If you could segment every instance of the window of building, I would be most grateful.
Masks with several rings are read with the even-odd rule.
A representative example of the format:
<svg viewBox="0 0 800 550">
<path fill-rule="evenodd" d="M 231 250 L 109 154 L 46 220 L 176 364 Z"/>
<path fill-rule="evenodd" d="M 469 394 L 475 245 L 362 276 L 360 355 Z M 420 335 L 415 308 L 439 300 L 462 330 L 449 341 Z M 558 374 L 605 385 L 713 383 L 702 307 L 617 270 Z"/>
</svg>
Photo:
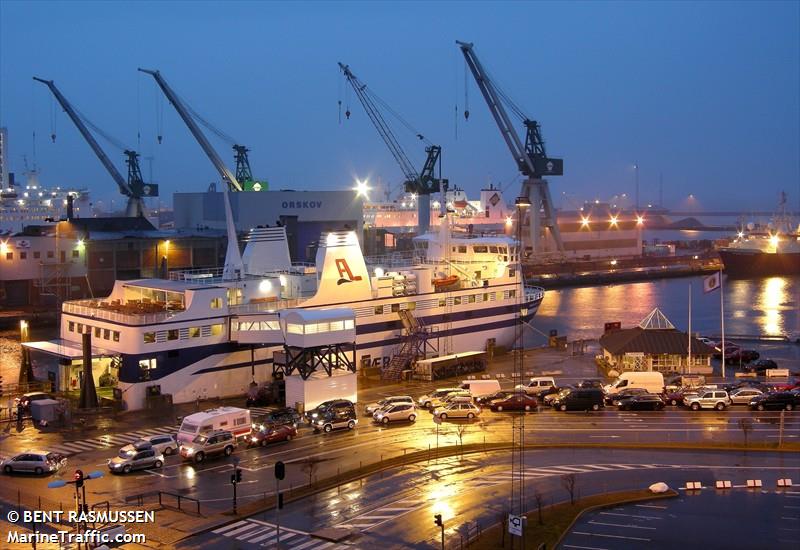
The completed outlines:
<svg viewBox="0 0 800 550">
<path fill-rule="evenodd" d="M 68 331 L 70 332 L 74 332 L 75 327 L 75 323 L 73 321 L 69 321 L 68 324 Z"/>
<path fill-rule="evenodd" d="M 498 252 L 498 247 L 496 246 L 490 246 L 489 248 L 489 252 L 495 254 L 499 253 Z"/>
<path fill-rule="evenodd" d="M 211 326 L 211 335 L 214 336 L 219 336 L 223 334 L 223 324 L 214 324 L 212 325 Z"/>
<path fill-rule="evenodd" d="M 444 298 L 440 298 L 438 301 L 438 306 L 441 307 L 446 307 L 446 299 Z"/>
<path fill-rule="evenodd" d="M 218 298 L 213 298 L 210 303 L 211 310 L 212 309 L 218 309 L 222 308 L 222 298 L 220 297 L 216 297 Z"/>
<path fill-rule="evenodd" d="M 13 260 L 13 252 L 7 252 L 6 255 L 6 259 L 9 260 Z"/>
<path fill-rule="evenodd" d="M 514 289 L 509 291 L 509 298 L 515 298 L 516 296 L 516 289 Z"/>
<path fill-rule="evenodd" d="M 144 344 L 155 343 L 156 335 L 155 337 L 155 332 L 146 332 L 144 333 L 143 334 L 143 340 Z"/>
<path fill-rule="evenodd" d="M 114 342 L 119 342 L 120 340 L 120 332 L 118 331 L 112 331 L 112 338 Z"/>
<path fill-rule="evenodd" d="M 167 331 L 167 340 L 178 340 L 179 338 L 179 330 L 177 329 L 171 329 Z"/>
<path fill-rule="evenodd" d="M 55 256 L 55 255 L 54 251 L 50 250 L 48 250 L 47 253 L 47 258 L 50 259 L 54 258 Z"/>
<path fill-rule="evenodd" d="M 190 338 L 196 338 L 200 337 L 201 333 L 201 331 L 200 327 L 189 327 L 188 332 L 189 339 Z"/>
<path fill-rule="evenodd" d="M 516 273 L 516 269 L 512 268 L 510 268 L 509 271 L 509 277 L 514 278 Z"/>
<path fill-rule="evenodd" d="M 104 329 L 103 332 L 103 339 L 108 340 L 110 339 L 110 329 Z"/>
<path fill-rule="evenodd" d="M 80 254 L 79 249 L 78 251 L 77 249 L 72 251 L 72 257 L 75 258 L 79 258 Z"/>
<path fill-rule="evenodd" d="M 148 359 L 143 359 L 139 361 L 140 376 L 140 380 L 146 381 L 151 379 L 151 371 L 156 369 L 157 363 L 156 358 L 150 358 Z"/>
<path fill-rule="evenodd" d="M 27 252 L 21 251 L 20 254 L 20 259 L 23 260 L 27 259 Z"/>
<path fill-rule="evenodd" d="M 34 259 L 39 259 L 41 255 L 40 251 L 34 251 L 33 254 Z"/>
</svg>

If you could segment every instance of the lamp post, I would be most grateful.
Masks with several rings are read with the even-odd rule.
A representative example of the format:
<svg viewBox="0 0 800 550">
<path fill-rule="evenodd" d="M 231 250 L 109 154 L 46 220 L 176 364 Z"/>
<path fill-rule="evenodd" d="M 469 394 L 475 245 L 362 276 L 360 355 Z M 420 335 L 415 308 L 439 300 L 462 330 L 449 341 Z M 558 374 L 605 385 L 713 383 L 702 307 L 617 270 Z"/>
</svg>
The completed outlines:
<svg viewBox="0 0 800 550">
<path fill-rule="evenodd" d="M 633 168 L 634 166 L 635 178 L 635 209 L 638 213 L 639 207 L 639 167 L 638 162 L 635 162 Z"/>
<path fill-rule="evenodd" d="M 85 529 L 85 521 L 80 521 L 81 515 L 88 512 L 88 506 L 86 496 L 85 480 L 94 479 L 103 477 L 103 472 L 99 471 L 93 471 L 88 474 L 84 474 L 82 470 L 78 469 L 74 473 L 72 481 L 56 480 L 48 483 L 47 487 L 51 489 L 56 488 L 60 488 L 70 484 L 75 486 L 75 494 L 78 517 L 78 533 L 82 524 Z M 79 542 L 78 548 L 81 547 Z"/>
</svg>

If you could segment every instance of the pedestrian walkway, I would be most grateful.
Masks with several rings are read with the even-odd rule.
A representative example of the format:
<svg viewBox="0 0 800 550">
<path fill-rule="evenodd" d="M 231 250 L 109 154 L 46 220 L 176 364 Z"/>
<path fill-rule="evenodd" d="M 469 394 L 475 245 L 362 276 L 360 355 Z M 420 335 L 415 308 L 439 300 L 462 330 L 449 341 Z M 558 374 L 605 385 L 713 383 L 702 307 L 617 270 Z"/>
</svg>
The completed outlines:
<svg viewBox="0 0 800 550">
<path fill-rule="evenodd" d="M 65 442 L 55 445 L 49 447 L 49 450 L 68 456 L 100 449 L 117 448 L 131 443 L 145 437 L 160 435 L 174 435 L 178 432 L 179 424 L 157 427 L 119 434 L 107 434 L 99 437 L 88 439 Z M 272 408 L 266 407 L 258 407 L 249 409 L 252 416 L 270 413 Z"/>
<path fill-rule="evenodd" d="M 531 468 L 525 468 L 525 478 L 531 478 L 566 475 L 573 474 L 581 474 L 605 471 L 618 471 L 638 469 L 658 469 L 678 467 L 678 466 L 650 464 L 592 464 L 590 465 L 576 465 L 550 466 Z M 476 478 L 466 482 L 467 485 L 474 488 L 492 486 L 510 482 L 514 479 L 519 479 L 519 475 L 515 476 L 512 472 L 499 472 L 501 473 L 491 474 L 480 478 Z"/>
<path fill-rule="evenodd" d="M 236 547 L 241 548 L 273 546 L 278 540 L 276 525 L 251 518 L 230 524 L 212 531 L 213 534 L 235 539 L 238 543 Z M 306 532 L 280 527 L 280 546 L 293 550 L 322 550 L 333 547 L 336 543 L 312 537 Z"/>
</svg>

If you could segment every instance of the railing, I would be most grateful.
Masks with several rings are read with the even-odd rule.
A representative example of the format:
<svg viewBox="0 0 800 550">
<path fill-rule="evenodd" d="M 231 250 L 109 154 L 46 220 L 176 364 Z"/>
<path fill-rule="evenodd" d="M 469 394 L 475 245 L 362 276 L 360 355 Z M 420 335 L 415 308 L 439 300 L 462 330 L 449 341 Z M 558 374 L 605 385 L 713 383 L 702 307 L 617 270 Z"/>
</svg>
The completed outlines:
<svg viewBox="0 0 800 550">
<path fill-rule="evenodd" d="M 224 268 L 219 267 L 217 268 L 201 268 L 170 271 L 169 276 L 170 280 L 191 282 L 197 284 L 217 284 L 223 281 L 223 274 Z M 274 276 L 282 274 L 305 274 L 314 272 L 309 270 L 316 267 L 314 263 L 304 262 L 292 262 L 290 269 L 278 269 L 260 274 L 242 274 L 242 280 L 255 280 L 263 278 L 265 276 Z"/>
<path fill-rule="evenodd" d="M 309 297 L 303 297 L 302 298 L 275 300 L 277 301 L 265 302 L 249 303 L 229 306 L 229 310 L 232 315 L 240 315 L 260 313 L 265 313 L 290 308 L 297 307 Z"/>
<path fill-rule="evenodd" d="M 525 285 L 524 288 L 525 297 L 525 301 L 528 302 L 535 301 L 543 299 L 545 292 L 544 288 L 538 287 Z"/>
<path fill-rule="evenodd" d="M 65 313 L 78 315 L 120 323 L 140 325 L 146 325 L 159 323 L 169 319 L 184 310 L 176 311 L 169 311 L 156 313 L 128 314 L 113 311 L 95 306 L 85 305 L 81 305 L 81 302 L 64 302 L 62 312 Z"/>
<path fill-rule="evenodd" d="M 195 514 L 199 516 L 201 515 L 200 510 L 200 500 L 187 496 L 169 492 L 159 491 L 158 494 L 158 501 L 160 506 L 165 507 L 171 507 L 164 503 L 163 497 L 166 496 L 177 498 L 177 510 L 187 513 L 191 512 L 188 510 L 184 510 L 185 506 L 182 507 L 182 501 L 190 501 L 196 508 Z"/>
</svg>

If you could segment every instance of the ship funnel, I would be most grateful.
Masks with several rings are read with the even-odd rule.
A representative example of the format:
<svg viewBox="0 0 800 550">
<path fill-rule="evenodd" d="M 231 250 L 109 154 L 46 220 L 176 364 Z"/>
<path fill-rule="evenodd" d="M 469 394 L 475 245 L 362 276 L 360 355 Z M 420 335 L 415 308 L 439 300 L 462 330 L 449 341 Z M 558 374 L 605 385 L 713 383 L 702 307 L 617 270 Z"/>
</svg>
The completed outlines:
<svg viewBox="0 0 800 550">
<path fill-rule="evenodd" d="M 305 302 L 303 306 L 321 305 L 372 299 L 372 288 L 369 275 L 357 237 L 354 231 L 330 232 L 322 235 L 316 258 L 316 264 L 317 272 L 320 278 L 316 295 Z"/>
</svg>

